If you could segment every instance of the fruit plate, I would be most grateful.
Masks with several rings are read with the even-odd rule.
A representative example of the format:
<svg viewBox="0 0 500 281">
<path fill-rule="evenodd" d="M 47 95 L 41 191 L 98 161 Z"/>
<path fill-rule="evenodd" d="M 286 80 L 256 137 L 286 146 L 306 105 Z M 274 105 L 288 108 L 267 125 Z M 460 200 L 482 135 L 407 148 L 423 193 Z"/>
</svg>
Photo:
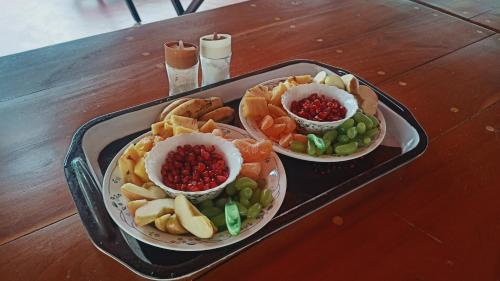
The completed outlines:
<svg viewBox="0 0 500 281">
<path fill-rule="evenodd" d="M 318 157 L 307 155 L 309 154 L 295 152 L 281 146 L 277 143 L 271 140 L 273 143 L 273 150 L 281 154 L 294 158 L 314 162 L 341 162 L 355 159 L 363 156 L 371 152 L 379 146 L 384 139 L 386 132 L 386 121 L 380 109 L 379 108 L 374 116 L 379 120 L 380 126 L 380 131 L 377 137 L 371 142 L 369 146 L 359 149 L 354 153 L 347 156 L 323 155 Z M 251 119 L 242 117 L 243 115 L 243 107 L 241 102 L 239 105 L 239 114 L 242 125 L 252 137 L 258 140 L 263 139 L 269 139 L 260 129 L 257 122 Z M 276 78 L 260 83 L 260 85 L 271 87 L 275 86 L 280 82 L 286 80 L 286 78 Z"/>
<path fill-rule="evenodd" d="M 270 157 L 263 162 L 263 174 L 273 195 L 274 200 L 272 204 L 265 208 L 257 218 L 251 221 L 247 220 L 243 222 L 240 234 L 236 236 L 232 236 L 226 231 L 219 232 L 209 239 L 201 239 L 191 235 L 173 235 L 160 231 L 151 225 L 141 227 L 134 224 L 134 219 L 127 207 L 128 199 L 121 194 L 120 188 L 123 183 L 117 164 L 118 159 L 123 153 L 128 146 L 127 144 L 113 159 L 107 169 L 104 178 L 102 189 L 102 193 L 105 206 L 109 214 L 116 224 L 124 231 L 136 239 L 150 245 L 161 248 L 178 251 L 198 251 L 215 249 L 236 243 L 254 234 L 268 223 L 278 211 L 284 199 L 286 191 L 286 175 L 282 162 L 276 153 L 272 153 Z M 245 131 L 241 129 L 230 125 L 222 124 L 218 124 L 218 127 L 222 129 L 227 137 L 234 139 L 241 138 L 250 138 L 250 135 Z M 131 143 L 135 143 L 150 133 L 148 132 L 134 139 Z"/>
<path fill-rule="evenodd" d="M 323 71 L 334 72 L 340 75 L 349 74 L 346 70 L 318 62 L 307 60 L 294 60 L 275 65 L 171 97 L 167 97 L 154 101 L 97 117 L 82 125 L 74 134 L 64 163 L 64 168 L 69 190 L 90 240 L 99 250 L 141 277 L 157 280 L 168 280 L 197 277 L 210 270 L 272 235 L 280 239 L 280 230 L 296 222 L 328 204 L 335 204 L 336 200 L 353 192 L 370 182 L 412 161 L 424 152 L 427 146 L 427 137 L 423 129 L 407 108 L 360 77 L 360 83 L 372 87 L 379 97 L 379 110 L 383 114 L 387 128 L 385 136 L 381 144 L 370 153 L 351 161 L 328 163 L 308 162 L 278 154 L 286 172 L 287 180 L 286 193 L 283 203 L 276 214 L 267 224 L 254 234 L 236 243 L 215 249 L 203 251 L 177 251 L 164 249 L 149 245 L 123 231 L 110 216 L 105 206 L 102 194 L 102 184 L 106 170 L 120 150 L 139 136 L 150 130 L 150 126 L 166 105 L 182 97 L 206 97 L 219 96 L 229 106 L 236 110 L 246 89 L 274 78 Z M 231 125 L 243 127 L 237 117 Z"/>
</svg>

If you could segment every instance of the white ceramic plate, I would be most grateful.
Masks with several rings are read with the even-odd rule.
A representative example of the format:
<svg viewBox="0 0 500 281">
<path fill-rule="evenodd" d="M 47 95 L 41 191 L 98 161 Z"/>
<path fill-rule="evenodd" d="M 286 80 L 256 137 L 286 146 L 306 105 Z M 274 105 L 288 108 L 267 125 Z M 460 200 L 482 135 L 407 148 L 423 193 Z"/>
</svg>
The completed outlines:
<svg viewBox="0 0 500 281">
<path fill-rule="evenodd" d="M 126 207 L 128 199 L 121 195 L 120 188 L 123 183 L 119 171 L 117 163 L 118 159 L 123 153 L 127 146 L 125 146 L 114 158 L 107 169 L 103 181 L 103 197 L 107 211 L 118 226 L 127 233 L 133 237 L 147 244 L 161 248 L 179 251 L 198 251 L 214 249 L 230 245 L 246 238 L 250 236 L 266 225 L 275 215 L 278 211 L 284 199 L 286 191 L 286 176 L 284 168 L 277 154 L 273 152 L 270 158 L 264 161 L 263 170 L 263 174 L 267 175 L 266 180 L 272 192 L 274 199 L 273 203 L 262 211 L 258 218 L 251 220 L 246 220 L 242 225 L 241 233 L 237 236 L 232 236 L 226 231 L 220 232 L 209 239 L 201 239 L 191 235 L 174 235 L 162 232 L 158 230 L 152 225 L 141 227 L 135 225 L 132 216 Z M 233 126 L 222 124 L 217 124 L 230 138 L 250 138 L 249 134 L 243 130 Z M 147 133 L 135 139 L 130 143 L 135 143 L 149 133 Z"/>
<path fill-rule="evenodd" d="M 298 153 L 286 148 L 284 148 L 277 143 L 273 141 L 273 150 L 277 152 L 293 158 L 314 162 L 339 162 L 351 160 L 364 156 L 372 151 L 381 144 L 386 133 L 386 122 L 379 108 L 375 115 L 380 122 L 380 132 L 376 139 L 368 146 L 359 150 L 351 155 L 345 156 L 324 155 L 317 157 L 302 153 Z M 242 125 L 251 136 L 256 139 L 270 139 L 264 134 L 263 134 L 258 125 L 254 120 L 243 118 L 242 105 L 240 101 L 239 110 L 239 114 Z M 261 83 L 261 85 L 270 86 L 275 86 L 281 81 L 287 80 L 284 78 L 277 78 Z"/>
</svg>

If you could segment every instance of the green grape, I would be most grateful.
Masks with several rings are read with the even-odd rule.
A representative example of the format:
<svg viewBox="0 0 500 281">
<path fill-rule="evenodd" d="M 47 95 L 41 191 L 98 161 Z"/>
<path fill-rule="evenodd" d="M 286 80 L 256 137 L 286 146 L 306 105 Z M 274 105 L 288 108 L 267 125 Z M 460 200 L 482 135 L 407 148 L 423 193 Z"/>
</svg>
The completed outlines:
<svg viewBox="0 0 500 281">
<path fill-rule="evenodd" d="M 259 188 L 257 188 L 253 193 L 251 198 L 250 199 L 250 203 L 253 204 L 254 204 L 260 201 L 260 197 L 263 189 Z"/>
<path fill-rule="evenodd" d="M 349 137 L 346 135 L 343 134 L 338 137 L 338 142 L 341 144 L 345 144 L 349 142 Z"/>
<path fill-rule="evenodd" d="M 379 127 L 379 122 L 377 118 L 375 116 L 371 115 L 369 116 L 368 117 L 372 120 L 373 124 L 373 128 Z"/>
<path fill-rule="evenodd" d="M 353 127 L 355 123 L 354 119 L 350 118 L 345 121 L 345 122 L 340 125 L 340 129 L 341 128 L 345 130 L 347 130 L 352 127 Z"/>
<path fill-rule="evenodd" d="M 260 214 L 262 207 L 260 204 L 261 203 L 255 203 L 249 208 L 248 209 L 247 214 L 247 218 L 251 218 L 249 219 L 255 218 Z"/>
<path fill-rule="evenodd" d="M 338 134 L 339 133 L 335 130 L 329 130 L 331 131 L 327 131 L 323 136 L 323 140 L 326 146 L 330 146 L 335 140 Z"/>
<path fill-rule="evenodd" d="M 358 143 L 356 142 L 351 142 L 351 143 L 340 145 L 335 148 L 335 152 L 340 155 L 349 155 L 353 153 L 357 150 L 358 146 Z"/>
<path fill-rule="evenodd" d="M 302 153 L 306 153 L 307 149 L 306 143 L 305 145 L 304 143 L 297 141 L 293 140 L 290 145 L 290 149 L 295 152 Z"/>
<path fill-rule="evenodd" d="M 207 207 L 202 209 L 201 208 L 201 213 L 202 213 L 206 216 L 210 218 L 214 217 L 223 212 L 222 211 L 222 210 L 216 207 Z"/>
<path fill-rule="evenodd" d="M 242 204 L 240 202 L 236 202 L 236 204 L 238 207 L 239 212 L 240 216 L 247 216 L 247 211 L 248 211 L 247 207 L 246 207 Z"/>
<path fill-rule="evenodd" d="M 366 138 L 367 137 L 373 138 L 379 134 L 379 129 L 377 128 L 373 128 L 369 130 L 365 133 Z"/>
<path fill-rule="evenodd" d="M 253 192 L 251 188 L 247 187 L 246 187 L 239 192 L 240 200 L 243 198 L 244 198 L 248 200 L 251 198 Z"/>
<path fill-rule="evenodd" d="M 257 182 L 250 178 L 246 177 L 241 177 L 235 181 L 235 184 L 236 190 L 240 191 L 247 187 L 253 189 L 257 188 Z"/>
<path fill-rule="evenodd" d="M 270 189 L 264 189 L 261 194 L 260 197 L 260 203 L 262 207 L 262 208 L 266 208 L 273 200 L 273 198 L 272 193 Z"/>
<path fill-rule="evenodd" d="M 223 209 L 228 200 L 226 199 L 228 198 L 223 197 L 218 199 L 215 202 L 215 206 L 222 209 L 222 207 Z"/>
<path fill-rule="evenodd" d="M 250 202 L 248 198 L 240 198 L 239 201 L 242 205 L 248 208 L 250 206 Z"/>
<path fill-rule="evenodd" d="M 361 123 L 361 122 L 364 123 L 367 129 L 370 129 L 374 127 L 373 121 L 367 116 L 361 112 L 359 111 L 355 113 L 353 117 L 356 121 L 356 122 Z"/>
<path fill-rule="evenodd" d="M 371 143 L 371 138 L 369 137 L 364 137 L 363 139 L 363 143 L 366 147 L 367 146 Z"/>
<path fill-rule="evenodd" d="M 325 153 L 326 154 L 330 155 L 333 154 L 334 150 L 334 148 L 331 144 L 331 146 L 328 146 Z"/>
<path fill-rule="evenodd" d="M 235 182 L 231 182 L 233 183 L 228 184 L 225 189 L 225 193 L 229 196 L 232 196 L 237 193 L 236 187 L 235 186 Z"/>
<path fill-rule="evenodd" d="M 366 131 L 366 127 L 365 123 L 361 122 L 359 122 L 356 126 L 357 133 L 361 135 L 365 133 Z"/>
<path fill-rule="evenodd" d="M 221 228 L 225 228 L 226 226 L 225 214 L 223 213 L 222 213 L 212 218 L 211 219 L 212 223 L 220 230 Z"/>
<path fill-rule="evenodd" d="M 214 204 L 213 200 L 209 199 L 203 201 L 197 206 L 201 209 L 209 207 L 213 207 L 214 205 Z"/>
<path fill-rule="evenodd" d="M 347 130 L 347 135 L 350 139 L 354 139 L 357 135 L 357 131 L 356 127 L 352 127 Z"/>
</svg>

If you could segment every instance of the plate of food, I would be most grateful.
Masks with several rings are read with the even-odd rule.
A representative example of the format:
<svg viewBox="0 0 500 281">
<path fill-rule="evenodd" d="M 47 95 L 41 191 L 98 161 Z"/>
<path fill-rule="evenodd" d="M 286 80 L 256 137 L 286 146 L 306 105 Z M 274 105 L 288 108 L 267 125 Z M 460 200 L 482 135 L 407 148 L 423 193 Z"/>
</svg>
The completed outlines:
<svg viewBox="0 0 500 281">
<path fill-rule="evenodd" d="M 118 152 L 107 169 L 103 179 L 102 193 L 106 208 L 111 217 L 120 228 L 133 237 L 147 244 L 161 248 L 179 251 L 199 251 L 220 248 L 240 241 L 250 236 L 266 225 L 277 213 L 284 199 L 286 191 L 286 175 L 282 164 L 277 154 L 273 152 L 271 142 L 264 140 L 256 141 L 244 130 L 230 125 L 214 122 L 211 118 L 206 121 L 201 121 L 193 114 L 193 110 L 188 110 L 186 116 L 162 113 L 160 121 L 152 125 L 152 130 L 138 137 Z"/>
<path fill-rule="evenodd" d="M 386 125 L 384 117 L 378 107 L 378 96 L 371 88 L 365 85 L 360 85 L 358 80 L 352 73 L 340 76 L 322 71 L 313 76 L 306 75 L 277 78 L 262 83 L 247 90 L 239 105 L 239 114 L 243 126 L 254 139 L 273 141 L 273 151 L 295 158 L 315 162 L 338 162 L 350 160 L 360 157 L 369 153 L 382 143 L 386 132 Z"/>
</svg>

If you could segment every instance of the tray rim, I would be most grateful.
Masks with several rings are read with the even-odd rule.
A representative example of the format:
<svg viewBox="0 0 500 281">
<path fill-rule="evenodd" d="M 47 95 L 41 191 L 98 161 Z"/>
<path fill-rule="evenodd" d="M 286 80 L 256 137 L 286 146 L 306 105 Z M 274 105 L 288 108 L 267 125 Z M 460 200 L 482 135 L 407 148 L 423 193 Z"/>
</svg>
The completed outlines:
<svg viewBox="0 0 500 281">
<path fill-rule="evenodd" d="M 301 59 L 287 61 L 273 65 L 251 72 L 173 96 L 162 98 L 116 111 L 96 117 L 86 122 L 77 129 L 73 135 L 64 160 L 64 170 L 70 192 L 77 208 L 79 215 L 92 243 L 102 252 L 116 260 L 135 273 L 146 278 L 156 280 L 175 280 L 199 275 L 207 269 L 221 263 L 245 249 L 295 222 L 349 194 L 392 171 L 409 163 L 425 152 L 428 145 L 428 138 L 424 130 L 409 110 L 397 101 L 368 82 L 361 77 L 356 75 L 360 81 L 374 89 L 386 106 L 400 116 L 414 128 L 419 136 L 419 142 L 410 150 L 403 153 L 390 161 L 385 162 L 374 168 L 377 172 L 377 176 L 369 177 L 364 181 L 358 178 L 341 184 L 288 210 L 273 219 L 283 219 L 284 215 L 292 215 L 300 209 L 305 209 L 305 212 L 288 222 L 279 224 L 275 229 L 254 240 L 231 252 L 222 258 L 199 269 L 183 275 L 160 278 L 146 274 L 130 265 L 125 261 L 115 256 L 99 246 L 95 241 L 87 223 L 83 220 L 82 212 L 89 212 L 87 205 L 81 206 L 75 202 L 81 197 L 77 189 L 74 194 L 73 189 L 75 185 L 75 173 L 70 164 L 83 154 L 82 143 L 83 136 L 92 127 L 99 123 L 121 115 L 140 110 L 190 95 L 200 93 L 209 89 L 240 80 L 245 78 L 275 70 L 292 65 L 301 63 L 312 64 L 335 72 L 352 73 L 344 69 L 312 60 Z M 339 195 L 331 199 L 325 198 L 335 194 Z M 97 225 L 103 228 L 110 227 L 105 225 Z M 317 206 L 309 206 L 314 202 Z"/>
</svg>

